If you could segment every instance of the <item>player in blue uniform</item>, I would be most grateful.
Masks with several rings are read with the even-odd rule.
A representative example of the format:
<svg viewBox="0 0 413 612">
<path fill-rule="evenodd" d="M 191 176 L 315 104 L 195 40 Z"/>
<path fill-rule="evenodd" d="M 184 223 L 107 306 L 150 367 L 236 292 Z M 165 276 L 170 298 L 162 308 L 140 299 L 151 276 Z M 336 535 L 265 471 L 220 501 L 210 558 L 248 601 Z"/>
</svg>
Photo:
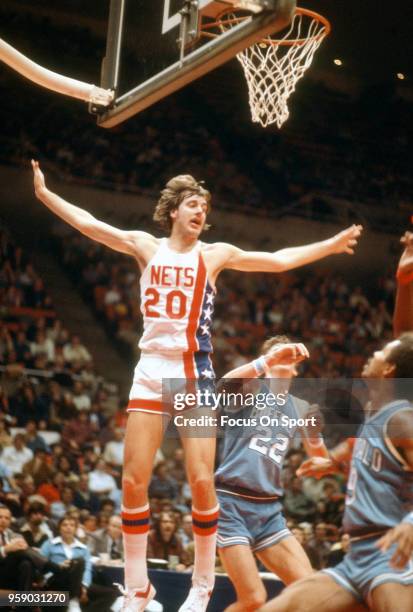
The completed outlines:
<svg viewBox="0 0 413 612">
<path fill-rule="evenodd" d="M 257 569 L 254 553 L 269 570 L 274 572 L 287 584 L 313 573 L 311 565 L 302 547 L 287 527 L 282 511 L 281 499 L 283 495 L 281 473 L 284 459 L 292 439 L 297 432 L 297 420 L 306 418 L 314 426 L 300 432 L 306 449 L 310 456 L 327 456 L 327 450 L 318 434 L 319 426 L 315 415 L 309 416 L 310 404 L 289 394 L 289 387 L 292 379 L 297 373 L 296 364 L 309 354 L 302 344 L 293 345 L 285 335 L 268 339 L 263 346 L 263 357 L 229 372 L 223 379 L 252 379 L 264 374 L 265 378 L 256 384 L 245 382 L 243 392 L 245 398 L 249 388 L 254 388 L 255 405 L 224 413 L 228 418 L 236 418 L 240 426 L 234 428 L 228 425 L 220 447 L 220 463 L 215 475 L 216 488 L 221 510 L 219 518 L 217 543 L 222 561 L 236 590 L 238 601 L 227 608 L 227 612 L 255 610 L 266 601 L 267 594 Z M 296 354 L 280 362 L 284 352 L 289 351 L 295 346 Z"/>
<path fill-rule="evenodd" d="M 376 351 L 364 367 L 363 375 L 368 381 L 370 397 L 366 410 L 366 419 L 353 449 L 343 526 L 351 538 L 351 547 L 344 560 L 338 565 L 300 581 L 288 588 L 279 596 L 261 608 L 261 612 L 289 612 L 317 610 L 317 612 L 348 612 L 368 608 L 377 612 L 412 612 L 413 606 L 413 387 L 400 385 L 400 379 L 413 379 L 413 333 L 409 332 L 387 344 L 382 350 Z M 324 464 L 331 469 L 332 460 L 312 459 L 301 470 L 301 474 L 314 475 Z M 335 453 L 334 462 L 339 463 L 346 459 L 345 444 Z"/>
</svg>

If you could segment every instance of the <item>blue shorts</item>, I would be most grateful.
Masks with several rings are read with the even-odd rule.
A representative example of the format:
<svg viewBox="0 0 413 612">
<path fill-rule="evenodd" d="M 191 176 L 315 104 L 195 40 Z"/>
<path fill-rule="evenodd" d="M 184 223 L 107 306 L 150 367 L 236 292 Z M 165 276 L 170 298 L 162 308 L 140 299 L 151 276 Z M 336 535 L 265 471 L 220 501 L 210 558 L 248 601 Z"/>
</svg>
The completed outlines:
<svg viewBox="0 0 413 612">
<path fill-rule="evenodd" d="M 405 568 L 401 570 L 394 569 L 390 565 L 390 561 L 395 549 L 395 545 L 383 554 L 376 546 L 379 537 L 374 537 L 351 543 L 351 548 L 341 563 L 334 567 L 322 570 L 344 588 L 351 593 L 360 601 L 369 602 L 370 593 L 378 586 L 385 583 L 399 583 L 405 585 L 413 585 L 413 561 L 411 560 Z"/>
<path fill-rule="evenodd" d="M 237 545 L 249 545 L 254 552 L 264 549 L 279 543 L 284 539 L 292 535 L 290 531 L 286 526 L 286 522 L 282 512 L 282 504 L 278 501 L 271 501 L 267 503 L 256 503 L 228 493 L 217 492 L 220 508 L 218 523 L 217 546 L 221 548 Z"/>
</svg>

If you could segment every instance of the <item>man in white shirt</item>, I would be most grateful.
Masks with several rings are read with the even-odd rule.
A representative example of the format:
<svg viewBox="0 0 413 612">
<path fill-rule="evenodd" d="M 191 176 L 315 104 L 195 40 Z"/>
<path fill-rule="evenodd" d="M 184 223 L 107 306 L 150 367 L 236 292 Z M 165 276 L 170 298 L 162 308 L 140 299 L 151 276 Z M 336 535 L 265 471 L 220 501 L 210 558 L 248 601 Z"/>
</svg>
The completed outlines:
<svg viewBox="0 0 413 612">
<path fill-rule="evenodd" d="M 63 349 L 63 354 L 66 361 L 70 363 L 76 362 L 79 363 L 83 363 L 87 362 L 91 360 L 91 356 L 89 352 L 86 348 L 80 341 L 79 335 L 73 335 L 71 339 L 70 343 L 66 344 Z"/>
<path fill-rule="evenodd" d="M 104 497 L 108 497 L 118 489 L 115 479 L 108 471 L 108 467 L 106 463 L 103 459 L 99 459 L 94 469 L 89 474 L 89 490 L 103 498 Z"/>
<path fill-rule="evenodd" d="M 0 457 L 2 464 L 8 468 L 12 476 L 18 473 L 22 472 L 24 464 L 32 460 L 33 456 L 33 452 L 25 445 L 24 435 L 20 434 L 16 434 L 13 440 L 12 446 L 5 447 Z"/>
<path fill-rule="evenodd" d="M 107 443 L 105 448 L 104 455 L 104 459 L 111 467 L 120 472 L 123 463 L 124 447 L 124 433 L 122 429 L 118 428 L 115 431 L 115 439 Z"/>
</svg>

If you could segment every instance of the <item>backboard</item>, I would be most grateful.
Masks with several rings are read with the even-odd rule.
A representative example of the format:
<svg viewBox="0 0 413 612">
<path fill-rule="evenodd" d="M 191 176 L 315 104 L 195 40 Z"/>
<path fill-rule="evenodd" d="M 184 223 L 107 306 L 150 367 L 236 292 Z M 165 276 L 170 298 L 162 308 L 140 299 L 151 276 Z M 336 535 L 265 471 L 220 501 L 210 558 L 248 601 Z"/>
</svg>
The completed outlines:
<svg viewBox="0 0 413 612">
<path fill-rule="evenodd" d="M 288 25 L 295 11 L 296 0 L 111 0 L 106 53 L 102 66 L 101 87 L 115 90 L 115 100 L 108 110 L 98 109 L 98 124 L 104 127 L 112 127 L 122 122 L 229 60 L 242 50 L 269 34 L 278 31 Z M 222 31 L 215 27 L 215 37 L 200 36 L 201 24 L 209 23 L 213 28 L 217 15 L 233 7 L 244 12 L 247 18 L 229 31 Z"/>
</svg>

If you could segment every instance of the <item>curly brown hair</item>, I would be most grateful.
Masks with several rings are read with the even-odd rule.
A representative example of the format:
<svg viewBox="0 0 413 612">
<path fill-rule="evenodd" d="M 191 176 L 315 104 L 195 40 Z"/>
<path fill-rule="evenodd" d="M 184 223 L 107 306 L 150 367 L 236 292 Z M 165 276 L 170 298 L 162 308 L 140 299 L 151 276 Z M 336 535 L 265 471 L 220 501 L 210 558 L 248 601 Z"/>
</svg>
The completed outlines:
<svg viewBox="0 0 413 612">
<path fill-rule="evenodd" d="M 166 231 L 171 231 L 172 227 L 172 220 L 170 214 L 173 210 L 177 209 L 183 200 L 190 195 L 199 195 L 205 198 L 208 206 L 208 212 L 210 211 L 211 203 L 211 193 L 199 182 L 190 175 L 179 175 L 168 181 L 165 188 L 161 192 L 161 196 L 157 204 L 154 212 L 153 219 Z M 210 228 L 206 224 L 204 230 Z"/>
</svg>

